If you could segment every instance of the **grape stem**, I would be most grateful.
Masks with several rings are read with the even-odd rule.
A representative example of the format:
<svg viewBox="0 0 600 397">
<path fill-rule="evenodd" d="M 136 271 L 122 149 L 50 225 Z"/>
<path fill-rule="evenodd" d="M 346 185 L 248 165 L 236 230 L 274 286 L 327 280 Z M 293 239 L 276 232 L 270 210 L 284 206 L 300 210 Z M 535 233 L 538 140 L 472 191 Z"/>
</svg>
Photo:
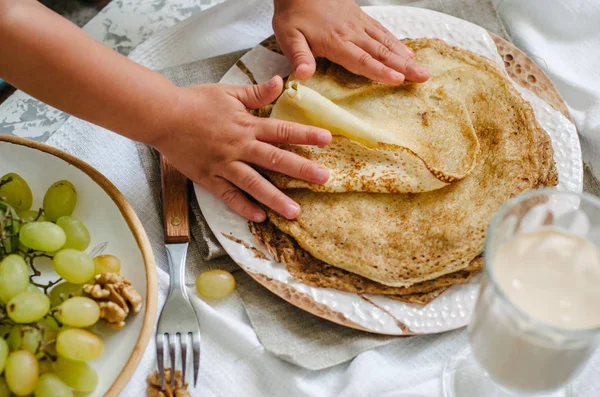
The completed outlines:
<svg viewBox="0 0 600 397">
<path fill-rule="evenodd" d="M 0 188 L 5 185 L 13 181 L 13 178 L 12 177 L 8 177 L 8 178 L 2 181 L 0 181 Z"/>
<path fill-rule="evenodd" d="M 44 212 L 43 208 L 40 208 L 38 211 L 38 213 L 36 217 L 33 222 L 37 222 L 43 214 Z"/>
<path fill-rule="evenodd" d="M 37 283 L 32 280 L 33 277 L 35 277 L 33 274 L 30 278 L 31 283 L 36 286 L 43 289 L 45 294 L 48 294 L 48 289 L 49 289 L 63 280 L 62 278 L 58 278 L 57 280 L 48 282 L 47 284 L 43 284 Z"/>
<path fill-rule="evenodd" d="M 40 361 L 46 358 L 53 362 L 57 360 L 57 356 L 54 355 L 45 350 L 46 347 L 50 346 L 56 342 L 56 338 L 51 340 L 45 341 L 41 341 L 39 350 L 43 355 L 44 357 L 39 360 Z"/>
<path fill-rule="evenodd" d="M 34 260 L 41 257 L 52 259 L 52 256 L 42 253 L 36 253 L 32 250 L 28 250 L 25 254 L 25 258 L 27 262 L 32 270 L 34 274 L 29 278 L 31 279 L 41 275 L 41 272 L 37 270 L 37 269 L 34 264 Z"/>
<path fill-rule="evenodd" d="M 29 265 L 33 273 L 29 278 L 31 283 L 36 286 L 43 289 L 44 293 L 48 295 L 48 289 L 49 289 L 63 280 L 62 278 L 58 278 L 57 280 L 48 282 L 47 284 L 36 283 L 33 279 L 41 275 L 41 272 L 35 267 L 34 263 L 35 259 L 42 257 L 52 259 L 52 256 L 44 253 L 37 253 L 32 250 L 28 250 L 25 254 L 25 259 Z"/>
<path fill-rule="evenodd" d="M 10 216 L 11 215 L 10 208 L 7 206 L 6 210 L 1 222 L 4 223 Z"/>
<path fill-rule="evenodd" d="M 13 208 L 8 204 L 0 200 L 0 210 L 3 210 L 4 214 L 0 219 L 0 246 L 1 250 L 0 255 L 0 259 L 2 259 L 6 256 L 16 251 L 18 247 L 18 236 L 20 221 L 20 219 Z"/>
</svg>

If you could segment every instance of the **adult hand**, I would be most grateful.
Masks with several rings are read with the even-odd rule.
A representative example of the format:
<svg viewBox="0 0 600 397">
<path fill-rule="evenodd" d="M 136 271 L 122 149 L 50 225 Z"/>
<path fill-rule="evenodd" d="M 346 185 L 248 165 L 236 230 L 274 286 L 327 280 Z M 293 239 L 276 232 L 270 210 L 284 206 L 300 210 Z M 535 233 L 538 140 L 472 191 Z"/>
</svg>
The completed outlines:
<svg viewBox="0 0 600 397">
<path fill-rule="evenodd" d="M 265 212 L 246 196 L 243 191 L 287 218 L 292 219 L 300 214 L 300 206 L 267 181 L 252 165 L 286 174 L 292 177 L 316 183 L 325 183 L 330 175 L 328 169 L 293 153 L 278 148 L 270 143 L 284 143 L 310 145 L 327 145 L 332 139 L 329 131 L 309 126 L 273 119 L 255 117 L 248 112 L 248 108 L 259 108 L 272 102 L 282 91 L 283 83 L 281 78 L 277 76 L 267 82 L 249 86 L 238 86 L 221 84 L 201 85 L 180 89 L 178 106 L 173 112 L 168 129 L 153 145 L 167 157 L 171 163 L 189 178 L 205 188 L 224 201 L 231 209 L 247 219 L 260 222 L 265 219 Z"/>
<path fill-rule="evenodd" d="M 275 8 L 273 20 L 273 27 L 282 51 L 291 62 L 295 76 L 300 79 L 307 79 L 313 75 L 316 66 L 314 57 L 325 57 L 332 61 L 341 65 L 350 71 L 387 84 L 398 85 L 407 80 L 424 83 L 429 77 L 429 72 L 415 63 L 413 53 L 380 23 L 369 16 L 352 0 L 274 0 Z"/>
</svg>

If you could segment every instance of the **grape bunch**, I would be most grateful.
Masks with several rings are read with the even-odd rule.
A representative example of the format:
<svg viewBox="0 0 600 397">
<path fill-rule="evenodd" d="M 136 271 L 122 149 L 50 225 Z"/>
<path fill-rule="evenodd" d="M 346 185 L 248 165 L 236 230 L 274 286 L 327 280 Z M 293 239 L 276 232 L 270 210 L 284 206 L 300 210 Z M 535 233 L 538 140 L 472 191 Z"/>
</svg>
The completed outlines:
<svg viewBox="0 0 600 397">
<path fill-rule="evenodd" d="M 91 256 L 85 252 L 91 242 L 90 234 L 84 223 L 72 216 L 77 203 L 77 192 L 72 183 L 63 179 L 51 185 L 45 193 L 42 210 L 32 210 L 33 194 L 27 182 L 18 174 L 10 173 L 0 178 L 0 396 L 71 397 L 74 392 L 86 393 L 94 390 L 98 381 L 97 373 L 86 363 L 100 357 L 104 350 L 103 341 L 89 329 L 99 321 L 101 311 L 97 301 L 83 295 L 83 284 L 91 281 L 97 273 L 120 273 L 120 260 L 112 255 Z M 61 277 L 44 285 L 35 281 L 41 274 L 34 263 L 42 258 L 52 261 L 52 268 Z"/>
</svg>

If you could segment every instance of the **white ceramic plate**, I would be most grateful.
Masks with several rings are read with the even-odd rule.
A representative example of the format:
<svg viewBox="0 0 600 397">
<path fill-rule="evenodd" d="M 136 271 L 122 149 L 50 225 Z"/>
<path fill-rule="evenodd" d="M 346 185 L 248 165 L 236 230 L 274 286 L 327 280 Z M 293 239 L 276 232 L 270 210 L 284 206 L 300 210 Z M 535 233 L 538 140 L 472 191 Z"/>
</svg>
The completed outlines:
<svg viewBox="0 0 600 397">
<path fill-rule="evenodd" d="M 127 383 L 139 362 L 152 333 L 156 314 L 157 294 L 157 286 L 154 260 L 148 239 L 138 218 L 117 189 L 105 178 L 89 165 L 61 151 L 35 142 L 13 137 L 0 136 L 0 176 L 10 172 L 16 172 L 28 182 L 34 194 L 33 210 L 40 207 L 46 189 L 54 182 L 64 179 L 71 181 L 76 188 L 78 195 L 78 203 L 73 215 L 85 223 L 89 230 L 92 238 L 89 251 L 100 244 L 107 243 L 104 253 L 114 254 L 122 260 L 122 268 L 121 273 L 130 280 L 137 291 L 142 295 L 144 304 L 141 312 L 128 318 L 126 327 L 116 332 L 103 325 L 95 326 L 95 332 L 101 335 L 105 344 L 105 352 L 101 358 L 90 363 L 100 376 L 96 391 L 87 395 L 91 397 L 116 396 Z M 41 283 L 59 278 L 48 264 L 42 264 L 43 277 L 37 278 Z"/>
<path fill-rule="evenodd" d="M 262 251 L 261 246 L 249 231 L 246 221 L 231 211 L 220 201 L 203 189 L 196 185 L 196 196 L 209 225 L 229 255 L 246 270 L 286 284 L 295 292 L 306 295 L 321 308 L 312 312 L 322 313 L 323 305 L 330 311 L 341 314 L 351 325 L 374 332 L 392 335 L 437 333 L 465 326 L 469 321 L 477 293 L 478 277 L 466 284 L 453 286 L 426 306 L 403 303 L 380 296 L 367 295 L 368 302 L 357 295 L 331 289 L 310 287 L 293 279 L 284 266 L 274 260 L 257 258 L 251 249 L 223 236 L 230 235 Z M 435 37 L 493 60 L 504 69 L 504 63 L 487 31 L 471 23 L 443 14 L 418 8 L 389 6 L 385 7 L 364 7 L 365 11 L 383 24 L 399 38 Z M 582 191 L 581 151 L 575 126 L 561 114 L 535 95 L 515 84 L 522 96 L 532 104 L 538 122 L 548 133 L 552 141 L 559 178 L 559 186 L 571 190 Z M 263 46 L 259 45 L 243 56 L 241 61 L 229 70 L 220 82 L 234 84 L 251 84 L 247 69 L 257 82 L 263 82 L 275 75 L 287 76 L 291 70 L 289 64 L 283 55 Z"/>
</svg>

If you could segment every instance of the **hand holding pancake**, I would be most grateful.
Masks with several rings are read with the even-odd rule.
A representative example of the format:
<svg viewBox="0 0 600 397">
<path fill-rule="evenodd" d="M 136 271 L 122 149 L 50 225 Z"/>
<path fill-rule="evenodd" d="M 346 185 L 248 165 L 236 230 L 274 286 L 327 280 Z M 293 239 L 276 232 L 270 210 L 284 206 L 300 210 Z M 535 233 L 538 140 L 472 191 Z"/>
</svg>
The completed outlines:
<svg viewBox="0 0 600 397">
<path fill-rule="evenodd" d="M 188 177 L 224 201 L 231 209 L 247 219 L 260 222 L 265 219 L 265 212 L 243 194 L 243 190 L 260 202 L 287 218 L 294 218 L 300 214 L 300 207 L 259 174 L 250 164 L 316 183 L 325 183 L 330 175 L 328 169 L 302 157 L 274 146 L 269 143 L 283 143 L 309 145 L 327 145 L 332 139 L 330 132 L 319 128 L 273 119 L 255 117 L 248 112 L 247 108 L 259 108 L 272 102 L 281 93 L 283 82 L 278 76 L 259 85 L 239 86 L 221 84 L 201 85 L 180 89 L 178 106 L 174 111 L 166 133 L 157 141 L 152 143 L 177 168 Z"/>
<path fill-rule="evenodd" d="M 292 64 L 294 75 L 299 79 L 307 79 L 313 75 L 316 66 L 314 57 L 325 57 L 354 73 L 388 84 L 397 85 L 407 80 L 424 83 L 429 77 L 429 72 L 414 62 L 412 52 L 381 24 L 363 12 L 353 0 L 274 0 L 275 10 L 273 21 L 273 29 L 282 50 Z"/>
</svg>

